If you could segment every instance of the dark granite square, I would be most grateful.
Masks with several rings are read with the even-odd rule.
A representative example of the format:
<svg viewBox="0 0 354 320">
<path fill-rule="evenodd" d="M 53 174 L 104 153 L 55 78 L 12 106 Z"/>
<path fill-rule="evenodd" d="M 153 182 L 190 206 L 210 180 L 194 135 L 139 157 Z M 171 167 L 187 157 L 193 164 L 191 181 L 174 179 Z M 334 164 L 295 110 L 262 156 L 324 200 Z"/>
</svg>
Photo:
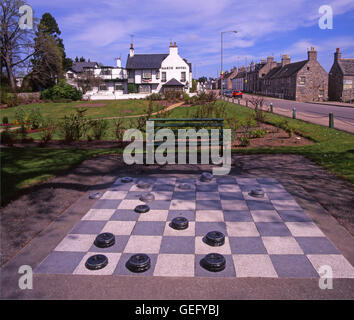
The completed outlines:
<svg viewBox="0 0 354 320">
<path fill-rule="evenodd" d="M 176 185 L 181 184 L 187 183 L 188 184 L 193 184 L 193 186 L 196 182 L 196 179 L 192 178 L 177 178 L 176 181 Z"/>
<path fill-rule="evenodd" d="M 261 237 L 229 237 L 229 240 L 232 254 L 267 254 L 266 248 L 265 248 L 262 240 Z"/>
<path fill-rule="evenodd" d="M 291 236 L 291 234 L 289 230 L 285 224 L 281 222 L 259 222 L 255 224 L 261 236 Z"/>
<path fill-rule="evenodd" d="M 177 217 L 184 217 L 190 221 L 195 221 L 195 211 L 191 210 L 169 210 L 168 215 L 167 221 L 173 221 L 171 220 Z"/>
<path fill-rule="evenodd" d="M 319 278 L 318 274 L 314 268 L 311 263 L 305 255 L 270 255 L 270 258 L 277 273 L 280 278 Z"/>
<path fill-rule="evenodd" d="M 288 222 L 308 222 L 312 221 L 311 218 L 308 217 L 304 211 L 300 210 L 277 210 L 278 213 L 283 220 L 283 221 Z"/>
<path fill-rule="evenodd" d="M 165 226 L 165 222 L 155 221 L 140 221 L 136 222 L 135 226 L 132 232 L 133 235 L 163 235 L 164 228 Z"/>
<path fill-rule="evenodd" d="M 244 184 L 240 184 L 239 186 L 242 192 L 249 192 L 254 189 L 260 189 L 260 185 L 254 185 Z"/>
<path fill-rule="evenodd" d="M 220 192 L 220 199 L 223 200 L 244 200 L 244 198 L 242 192 Z"/>
<path fill-rule="evenodd" d="M 35 269 L 34 273 L 51 274 L 72 274 L 86 253 L 84 252 L 60 252 L 54 251 Z"/>
<path fill-rule="evenodd" d="M 175 191 L 172 196 L 172 199 L 175 200 L 195 200 L 196 198 L 196 193 L 193 191 Z"/>
<path fill-rule="evenodd" d="M 250 211 L 251 210 L 275 210 L 275 209 L 272 203 L 268 201 L 250 200 L 246 200 L 247 205 Z"/>
<path fill-rule="evenodd" d="M 174 191 L 175 187 L 175 185 L 173 184 L 157 184 L 152 187 L 152 191 Z"/>
<path fill-rule="evenodd" d="M 140 215 L 140 214 L 136 212 L 132 209 L 133 210 L 125 209 L 119 209 L 114 212 L 110 219 L 112 221 L 137 221 Z"/>
<path fill-rule="evenodd" d="M 293 198 L 289 193 L 285 192 L 267 192 L 268 198 L 271 200 L 293 200 Z"/>
<path fill-rule="evenodd" d="M 305 254 L 341 254 L 328 239 L 323 237 L 295 237 L 296 240 Z"/>
<path fill-rule="evenodd" d="M 157 260 L 157 254 L 147 254 L 149 257 L 151 261 L 151 265 L 150 269 L 144 272 L 140 273 L 136 273 L 132 272 L 127 268 L 126 269 L 126 264 L 130 257 L 134 255 L 133 253 L 123 253 L 120 258 L 116 268 L 113 274 L 116 275 L 138 276 L 153 276 L 153 275 Z"/>
<path fill-rule="evenodd" d="M 196 210 L 222 210 L 221 201 L 219 200 L 196 200 Z"/>
<path fill-rule="evenodd" d="M 278 184 L 279 182 L 274 178 L 257 178 L 258 183 L 263 184 Z"/>
<path fill-rule="evenodd" d="M 89 250 L 89 252 L 100 252 L 105 253 L 103 252 L 110 253 L 119 253 L 123 252 L 126 245 L 129 239 L 129 236 L 127 235 L 116 235 L 115 238 L 115 243 L 113 246 L 105 248 L 100 248 L 96 246 L 93 244 Z"/>
<path fill-rule="evenodd" d="M 147 204 L 151 210 L 168 210 L 170 207 L 171 201 L 169 200 L 155 200 Z"/>
<path fill-rule="evenodd" d="M 121 200 L 116 200 L 102 199 L 97 201 L 92 208 L 95 209 L 117 209 L 117 208 L 121 202 Z"/>
<path fill-rule="evenodd" d="M 252 222 L 253 220 L 252 216 L 249 211 L 230 211 L 224 210 L 224 221 L 233 222 Z"/>
<path fill-rule="evenodd" d="M 133 183 L 126 183 L 124 184 L 120 183 L 116 183 L 118 184 L 113 184 L 109 189 L 109 191 L 129 191 L 132 187 L 135 184 Z"/>
<path fill-rule="evenodd" d="M 70 234 L 99 234 L 107 222 L 108 221 L 90 221 L 82 220 L 78 222 L 70 232 Z"/>
<path fill-rule="evenodd" d="M 197 192 L 218 192 L 218 185 L 216 184 L 199 184 L 195 186 L 197 187 L 196 188 Z"/>
<path fill-rule="evenodd" d="M 235 278 L 236 274 L 232 257 L 231 255 L 223 255 L 226 261 L 225 269 L 223 271 L 217 272 L 212 272 L 205 269 L 200 265 L 201 260 L 206 256 L 204 255 L 199 255 L 199 254 L 195 256 L 195 276 L 198 277 L 213 277 L 217 278 L 226 277 Z"/>
<path fill-rule="evenodd" d="M 217 231 L 222 232 L 226 237 L 227 233 L 226 228 L 226 224 L 223 222 L 196 222 L 195 227 L 195 232 L 196 236 L 202 236 L 204 237 L 208 232 L 213 231 Z"/>
<path fill-rule="evenodd" d="M 163 236 L 160 249 L 160 253 L 171 254 L 194 254 L 195 252 L 195 237 L 193 236 Z"/>
</svg>

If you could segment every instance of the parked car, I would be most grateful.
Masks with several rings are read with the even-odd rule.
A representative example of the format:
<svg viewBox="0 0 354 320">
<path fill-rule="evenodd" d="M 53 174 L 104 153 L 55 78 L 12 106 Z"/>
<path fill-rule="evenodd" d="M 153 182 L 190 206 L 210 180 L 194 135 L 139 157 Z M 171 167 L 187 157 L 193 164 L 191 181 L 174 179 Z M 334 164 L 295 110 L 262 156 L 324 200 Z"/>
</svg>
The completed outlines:
<svg viewBox="0 0 354 320">
<path fill-rule="evenodd" d="M 232 90 L 224 90 L 224 96 L 228 97 L 232 97 Z"/>
<path fill-rule="evenodd" d="M 232 93 L 232 97 L 238 98 L 242 99 L 242 95 L 243 95 L 241 91 L 234 90 Z"/>
</svg>

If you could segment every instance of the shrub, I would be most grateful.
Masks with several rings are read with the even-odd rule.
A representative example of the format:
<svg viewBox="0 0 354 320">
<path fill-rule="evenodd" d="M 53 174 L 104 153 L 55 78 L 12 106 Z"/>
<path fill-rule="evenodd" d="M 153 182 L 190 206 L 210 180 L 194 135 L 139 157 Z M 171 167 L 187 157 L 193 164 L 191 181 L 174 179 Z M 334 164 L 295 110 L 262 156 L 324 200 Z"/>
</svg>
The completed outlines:
<svg viewBox="0 0 354 320">
<path fill-rule="evenodd" d="M 22 107 L 18 107 L 20 108 L 17 108 L 15 112 L 14 117 L 18 124 L 24 124 L 26 119 L 26 115 L 25 111 Z"/>
<path fill-rule="evenodd" d="M 7 115 L 6 117 L 5 115 L 2 119 L 2 123 L 4 124 L 8 124 L 9 122 Z"/>
<path fill-rule="evenodd" d="M 132 83 L 128 83 L 127 88 L 128 93 L 138 93 L 138 89 L 136 85 L 137 84 Z"/>
<path fill-rule="evenodd" d="M 185 92 L 182 93 L 182 97 L 183 99 L 185 104 L 190 104 L 190 96 Z"/>
<path fill-rule="evenodd" d="M 257 109 L 254 114 L 254 118 L 255 120 L 258 124 L 263 123 L 266 121 L 266 115 L 264 111 L 263 112 L 262 108 Z"/>
<path fill-rule="evenodd" d="M 246 136 L 242 136 L 240 137 L 239 138 L 240 142 L 240 146 L 245 147 L 249 146 L 250 144 L 250 138 Z"/>
<path fill-rule="evenodd" d="M 65 143 L 69 143 L 73 141 L 79 140 L 84 137 L 87 131 L 88 127 L 88 121 L 84 116 L 84 112 L 87 110 L 76 110 L 76 113 L 73 113 L 68 116 L 64 116 L 64 119 L 59 123 L 58 127 L 60 131 L 61 136 L 64 138 Z"/>
<path fill-rule="evenodd" d="M 50 120 L 46 120 L 48 121 L 42 122 L 42 124 L 40 134 L 40 138 L 43 145 L 47 144 L 52 138 L 53 135 L 56 129 L 56 125 L 54 121 Z"/>
<path fill-rule="evenodd" d="M 30 113 L 28 117 L 28 122 L 30 126 L 31 129 L 37 129 L 40 127 L 42 122 L 43 122 L 43 118 L 38 108 L 33 108 Z"/>
<path fill-rule="evenodd" d="M 294 132 L 294 129 L 289 126 L 289 124 L 288 120 L 286 120 L 282 121 L 279 125 L 280 129 L 281 128 L 288 134 L 289 138 L 293 136 Z"/>
<path fill-rule="evenodd" d="M 13 144 L 15 140 L 15 135 L 8 129 L 10 128 L 6 128 L 5 130 L 0 133 L 0 137 L 1 143 L 2 144 L 9 146 L 13 146 Z"/>
<path fill-rule="evenodd" d="M 153 93 L 145 98 L 148 100 L 157 101 L 159 100 L 162 100 L 162 95 L 159 93 Z"/>
<path fill-rule="evenodd" d="M 259 129 L 253 130 L 251 133 L 251 137 L 254 138 L 262 138 L 266 135 L 266 131 L 264 129 L 260 128 Z"/>
<path fill-rule="evenodd" d="M 115 136 L 118 141 L 122 141 L 123 139 L 125 128 L 123 126 L 123 122 L 124 122 L 122 118 L 118 118 L 120 119 L 115 119 L 114 124 L 114 132 Z"/>
<path fill-rule="evenodd" d="M 58 84 L 54 86 L 43 91 L 42 91 L 41 95 L 41 99 L 49 99 L 55 101 L 55 100 L 64 99 L 77 100 L 81 100 L 82 98 L 82 92 L 74 87 L 66 83 L 64 79 L 60 80 Z"/>
<path fill-rule="evenodd" d="M 90 126 L 92 130 L 94 139 L 99 140 L 103 137 L 104 137 L 107 132 L 109 125 L 108 121 L 103 119 L 99 119 L 101 120 L 91 120 L 89 123 Z"/>
</svg>

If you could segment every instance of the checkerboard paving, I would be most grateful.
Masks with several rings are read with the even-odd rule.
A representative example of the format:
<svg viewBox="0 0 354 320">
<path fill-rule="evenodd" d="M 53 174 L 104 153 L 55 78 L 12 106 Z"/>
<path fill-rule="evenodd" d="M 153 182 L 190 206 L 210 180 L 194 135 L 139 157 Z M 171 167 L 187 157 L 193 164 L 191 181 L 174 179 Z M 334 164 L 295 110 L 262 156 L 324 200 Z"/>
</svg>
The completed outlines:
<svg viewBox="0 0 354 320">
<path fill-rule="evenodd" d="M 35 273 L 101 275 L 114 275 L 198 277 L 257 277 L 290 278 L 319 278 L 320 266 L 327 265 L 332 267 L 334 278 L 354 278 L 354 268 L 328 239 L 280 183 L 276 179 L 264 178 L 215 177 L 211 182 L 201 182 L 196 175 L 180 178 L 166 176 L 162 178 L 146 177 L 134 178 L 132 183 L 121 183 L 119 178 L 89 210 L 68 234 L 35 270 Z M 224 255 L 227 267 L 221 272 L 210 272 L 200 267 L 200 260 L 207 254 L 214 252 Z M 130 256 L 137 253 L 147 253 L 151 260 L 151 268 L 143 273 L 133 273 L 124 266 Z M 104 269 L 94 271 L 86 269 L 85 264 L 88 257 L 98 253 L 104 253 L 110 262 Z M 103 232 L 109 232 L 115 235 L 115 245 L 104 249 L 96 247 L 93 243 L 96 236 Z M 215 230 L 225 233 L 225 245 L 218 247 L 211 247 L 205 243 L 205 234 Z M 140 195 L 149 191 L 155 195 L 155 200 L 148 204 L 151 211 L 141 214 L 136 213 L 133 208 L 144 203 L 139 200 Z M 170 227 L 171 220 L 179 215 L 189 219 L 189 229 L 177 230 Z M 265 198 L 254 198 L 248 194 L 253 188 L 261 188 L 265 193 Z M 139 189 L 136 184 L 140 181 L 148 181 L 152 185 L 147 189 Z M 191 183 L 192 189 L 186 191 L 178 187 L 183 183 Z"/>
</svg>

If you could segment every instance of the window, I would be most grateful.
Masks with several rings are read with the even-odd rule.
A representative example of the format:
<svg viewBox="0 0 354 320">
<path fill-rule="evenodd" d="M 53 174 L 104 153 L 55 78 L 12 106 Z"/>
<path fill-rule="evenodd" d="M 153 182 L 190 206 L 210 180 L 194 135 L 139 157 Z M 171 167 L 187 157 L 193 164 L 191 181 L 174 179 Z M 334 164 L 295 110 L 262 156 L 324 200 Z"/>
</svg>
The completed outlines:
<svg viewBox="0 0 354 320">
<path fill-rule="evenodd" d="M 112 70 L 110 69 L 102 69 L 101 71 L 101 75 L 111 75 L 112 74 Z"/>
<path fill-rule="evenodd" d="M 302 76 L 303 77 L 300 77 L 299 85 L 300 84 L 305 84 L 306 80 L 306 78 Z"/>
<path fill-rule="evenodd" d="M 139 85 L 139 93 L 150 93 L 151 91 L 151 86 L 149 85 Z"/>
<path fill-rule="evenodd" d="M 115 90 L 118 91 L 123 91 L 124 89 L 124 88 L 123 84 L 116 84 L 115 86 Z"/>
<path fill-rule="evenodd" d="M 162 72 L 161 76 L 161 80 L 162 82 L 166 82 L 166 72 Z"/>
<path fill-rule="evenodd" d="M 150 79 L 152 78 L 152 74 L 151 70 L 144 70 L 143 73 L 143 79 Z"/>
<path fill-rule="evenodd" d="M 74 77 L 73 73 L 68 73 L 68 77 L 69 79 L 73 79 Z"/>
<path fill-rule="evenodd" d="M 100 91 L 107 91 L 108 89 L 109 88 L 105 85 L 100 85 L 99 88 Z"/>
<path fill-rule="evenodd" d="M 186 80 L 186 72 L 181 72 L 181 82 L 185 82 Z"/>
<path fill-rule="evenodd" d="M 160 74 L 159 70 L 156 70 L 156 79 L 159 79 L 160 78 Z"/>
</svg>

